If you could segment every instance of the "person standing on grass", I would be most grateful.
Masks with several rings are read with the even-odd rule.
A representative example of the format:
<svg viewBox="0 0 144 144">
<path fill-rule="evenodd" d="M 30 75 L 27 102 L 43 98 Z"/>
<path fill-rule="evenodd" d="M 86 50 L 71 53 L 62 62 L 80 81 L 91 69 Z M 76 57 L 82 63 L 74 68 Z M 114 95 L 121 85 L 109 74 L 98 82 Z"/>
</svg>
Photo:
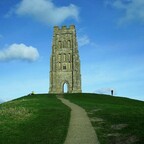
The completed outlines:
<svg viewBox="0 0 144 144">
<path fill-rule="evenodd" d="M 111 94 L 113 97 L 113 92 L 115 91 L 111 90 Z"/>
</svg>

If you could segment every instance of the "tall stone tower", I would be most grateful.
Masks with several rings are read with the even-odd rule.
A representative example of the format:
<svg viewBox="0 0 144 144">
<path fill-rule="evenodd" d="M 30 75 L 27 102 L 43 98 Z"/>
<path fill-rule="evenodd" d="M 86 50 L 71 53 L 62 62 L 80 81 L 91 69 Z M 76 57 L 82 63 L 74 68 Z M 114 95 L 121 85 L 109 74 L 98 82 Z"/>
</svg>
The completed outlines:
<svg viewBox="0 0 144 144">
<path fill-rule="evenodd" d="M 62 28 L 60 28 L 57 26 L 54 27 L 53 41 L 52 46 L 52 53 L 50 61 L 50 82 L 49 93 L 64 93 L 64 87 L 66 84 L 67 88 L 67 92 L 70 93 L 81 93 L 81 81 L 80 66 L 80 62 L 78 50 L 78 46 L 76 36 L 76 32 L 75 27 L 76 26 L 72 25 L 68 28 L 66 26 L 62 26 Z"/>
</svg>

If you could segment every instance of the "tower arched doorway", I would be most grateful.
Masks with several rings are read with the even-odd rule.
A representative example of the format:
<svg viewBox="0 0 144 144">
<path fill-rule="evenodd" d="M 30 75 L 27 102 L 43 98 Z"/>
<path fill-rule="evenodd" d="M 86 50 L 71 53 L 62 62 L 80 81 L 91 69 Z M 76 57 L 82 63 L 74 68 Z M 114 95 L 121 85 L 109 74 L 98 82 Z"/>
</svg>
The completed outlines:
<svg viewBox="0 0 144 144">
<path fill-rule="evenodd" d="M 63 85 L 63 93 L 68 93 L 69 91 L 69 86 L 67 82 L 66 81 Z"/>
</svg>

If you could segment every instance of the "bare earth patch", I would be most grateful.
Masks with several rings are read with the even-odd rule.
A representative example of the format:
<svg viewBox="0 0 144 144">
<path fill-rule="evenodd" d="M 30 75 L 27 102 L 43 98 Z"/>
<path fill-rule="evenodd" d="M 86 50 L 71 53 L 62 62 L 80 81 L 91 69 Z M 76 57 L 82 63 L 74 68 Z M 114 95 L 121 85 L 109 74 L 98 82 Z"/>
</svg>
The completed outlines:
<svg viewBox="0 0 144 144">
<path fill-rule="evenodd" d="M 121 135 L 117 136 L 119 135 L 115 136 L 113 135 L 109 137 L 109 140 L 111 144 L 132 144 L 136 142 L 138 142 L 138 140 L 136 136 L 125 136 Z"/>
<path fill-rule="evenodd" d="M 112 128 L 115 132 L 104 135 L 104 137 L 108 137 L 108 141 L 110 141 L 107 143 L 114 144 L 134 144 L 134 143 L 139 141 L 137 137 L 132 135 L 133 136 L 129 135 L 125 135 L 121 133 L 120 133 L 116 131 L 122 130 L 122 129 L 127 127 L 129 125 L 127 124 L 113 124 L 115 125 L 111 125 L 110 128 L 111 130 Z M 92 122 L 96 122 L 98 124 L 104 123 L 104 120 L 101 118 L 95 117 L 91 117 L 90 120 Z M 101 126 L 97 126 L 93 128 L 97 129 L 95 130 L 102 129 L 102 128 Z M 91 114 L 93 114 L 93 111 L 90 111 Z M 97 111 L 96 109 L 95 111 Z"/>
<path fill-rule="evenodd" d="M 127 144 L 131 144 L 139 141 L 137 137 L 135 136 L 131 136 L 127 138 L 126 143 Z"/>
<path fill-rule="evenodd" d="M 101 122 L 105 121 L 101 118 L 95 117 L 90 118 L 90 121 L 93 122 Z"/>
<path fill-rule="evenodd" d="M 121 135 L 120 133 L 111 133 L 106 136 L 108 137 L 113 137 L 111 136 L 117 137 Z"/>
<path fill-rule="evenodd" d="M 128 126 L 128 124 L 114 124 L 116 125 L 112 125 L 111 128 L 115 130 L 120 130 Z"/>
</svg>

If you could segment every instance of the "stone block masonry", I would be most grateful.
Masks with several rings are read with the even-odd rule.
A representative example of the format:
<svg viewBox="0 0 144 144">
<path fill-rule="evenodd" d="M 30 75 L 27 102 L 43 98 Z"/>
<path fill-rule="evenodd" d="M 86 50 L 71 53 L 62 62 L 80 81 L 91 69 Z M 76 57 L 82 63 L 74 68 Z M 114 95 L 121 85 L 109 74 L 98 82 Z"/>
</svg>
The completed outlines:
<svg viewBox="0 0 144 144">
<path fill-rule="evenodd" d="M 65 25 L 60 28 L 57 26 L 54 27 L 53 41 L 52 46 L 52 52 L 50 62 L 50 82 L 49 93 L 64 93 L 64 87 L 66 84 L 67 88 L 67 92 L 70 93 L 80 93 L 82 92 L 81 87 L 81 80 L 80 65 L 80 61 L 78 49 L 78 45 L 76 35 L 76 30 L 74 25 L 71 25 L 68 29 Z"/>
</svg>

